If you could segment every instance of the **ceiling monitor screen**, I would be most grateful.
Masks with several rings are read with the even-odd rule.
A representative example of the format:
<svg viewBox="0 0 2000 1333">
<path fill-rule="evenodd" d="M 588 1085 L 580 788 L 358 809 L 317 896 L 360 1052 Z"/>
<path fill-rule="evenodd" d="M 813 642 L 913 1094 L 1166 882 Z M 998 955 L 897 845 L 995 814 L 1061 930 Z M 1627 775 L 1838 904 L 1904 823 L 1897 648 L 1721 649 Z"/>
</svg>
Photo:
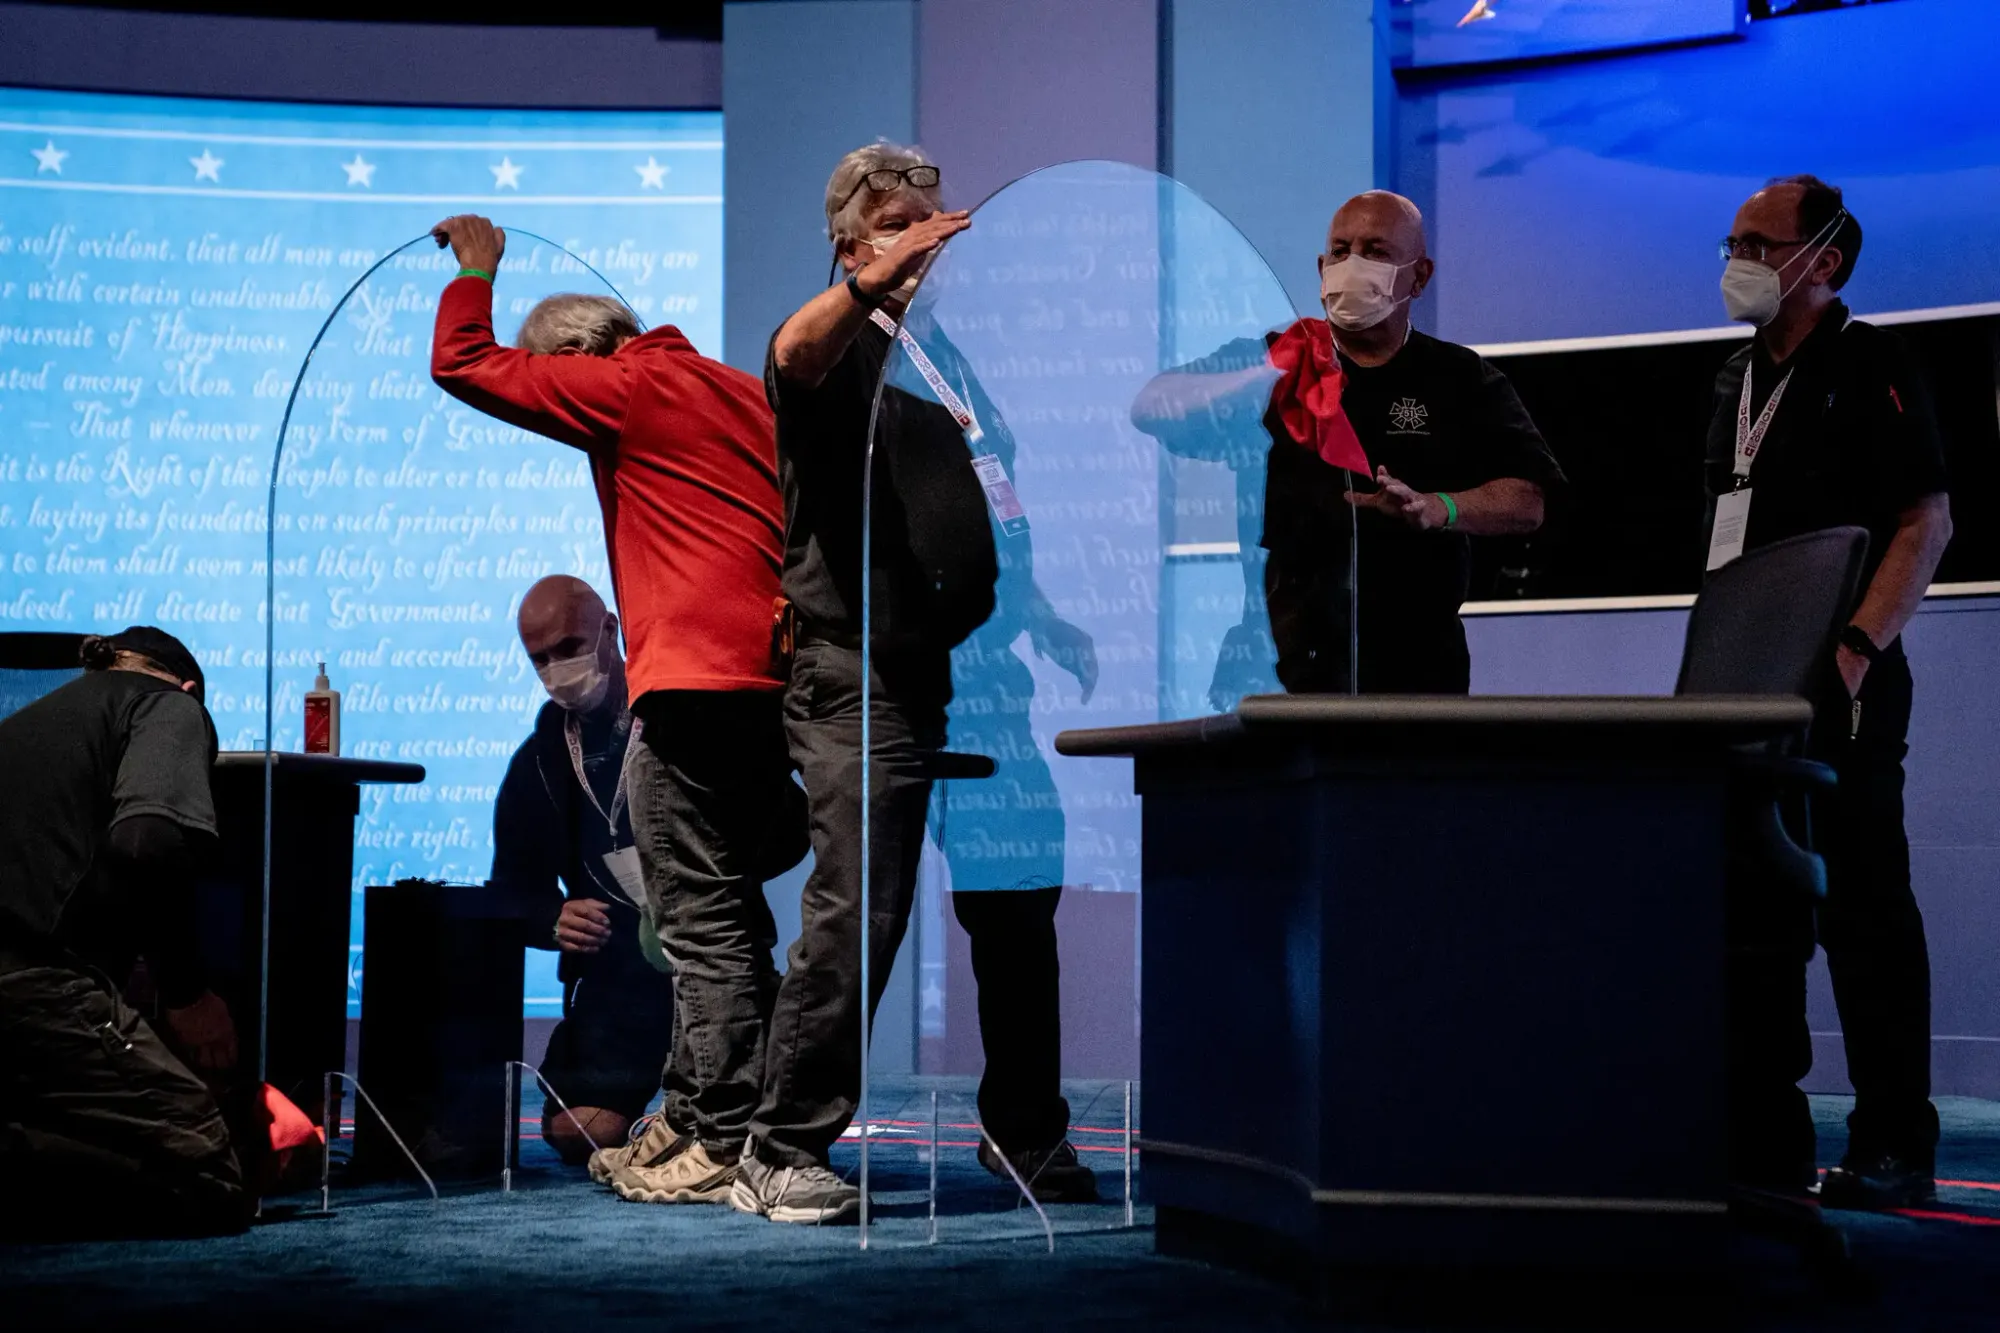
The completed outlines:
<svg viewBox="0 0 2000 1333">
<path fill-rule="evenodd" d="M 321 658 L 343 699 L 343 753 L 425 764 L 429 780 L 416 787 L 365 786 L 357 832 L 353 945 L 359 970 L 359 888 L 407 877 L 479 883 L 490 873 L 494 792 L 546 696 L 517 643 L 515 612 L 524 589 L 545 573 L 577 574 L 612 601 L 599 508 L 583 454 L 497 423 L 440 394 L 428 375 L 435 302 L 458 266 L 427 241 L 393 256 L 339 310 L 309 372 L 299 374 L 308 345 L 357 278 L 451 213 L 478 212 L 513 230 L 496 286 L 495 333 L 510 343 L 534 298 L 559 290 L 619 292 L 647 324 L 674 323 L 706 354 L 721 355 L 722 125 L 720 112 L 474 111 L 211 101 L 0 89 L 0 631 L 94 632 L 151 622 L 183 638 L 200 656 L 223 749 L 263 747 L 265 523 L 273 452 L 286 402 L 299 381 L 277 506 L 276 748 L 299 749 L 303 704 Z M 559 1012 L 553 953 L 529 954 L 529 1014 Z"/>
<path fill-rule="evenodd" d="M 1392 64 L 1401 70 L 1497 63 L 1738 36 L 1747 18 L 1743 0 L 1392 0 Z"/>
</svg>

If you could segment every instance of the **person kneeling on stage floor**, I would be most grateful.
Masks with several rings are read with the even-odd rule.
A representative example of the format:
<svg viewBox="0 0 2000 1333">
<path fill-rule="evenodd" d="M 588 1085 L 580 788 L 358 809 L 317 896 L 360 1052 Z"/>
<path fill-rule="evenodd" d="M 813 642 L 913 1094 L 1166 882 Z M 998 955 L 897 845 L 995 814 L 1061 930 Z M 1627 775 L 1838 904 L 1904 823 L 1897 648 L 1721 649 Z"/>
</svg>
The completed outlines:
<svg viewBox="0 0 2000 1333">
<path fill-rule="evenodd" d="M 495 805 L 492 888 L 526 910 L 535 947 L 559 949 L 564 1016 L 551 1035 L 539 1072 L 570 1110 L 565 1114 L 552 1099 L 545 1105 L 542 1136 L 569 1164 L 583 1163 L 597 1147 L 622 1146 L 660 1087 L 674 1037 L 672 978 L 648 956 L 641 931 L 651 929 L 627 805 L 625 758 L 634 720 L 626 706 L 625 669 L 617 638 L 618 621 L 587 583 L 557 574 L 535 584 L 523 599 L 517 619 L 522 645 L 551 698 L 510 763 Z M 608 1183 L 608 1172 L 601 1157 L 592 1162 L 592 1177 Z"/>
<path fill-rule="evenodd" d="M 589 458 L 607 533 L 610 570 L 627 640 L 626 687 L 635 724 L 624 756 L 631 826 L 657 942 L 675 967 L 674 998 L 679 1030 L 664 1115 L 628 1145 L 606 1149 L 597 1167 L 622 1198 L 653 1203 L 720 1203 L 730 1194 L 757 1099 L 776 981 L 774 924 L 762 880 L 790 843 L 803 856 L 803 802 L 785 748 L 781 694 L 787 670 L 774 621 L 784 532 L 772 416 L 755 378 L 703 356 L 672 326 L 642 332 L 630 309 L 607 297 L 564 294 L 538 302 L 523 322 L 517 349 L 498 344 L 492 326 L 494 282 L 505 252 L 505 234 L 484 218 L 458 215 L 434 229 L 462 266 L 440 297 L 433 340 L 432 377 L 442 389 L 481 412 L 577 449 Z"/>
<path fill-rule="evenodd" d="M 0 1234 L 224 1234 L 247 1226 L 255 1205 L 219 1106 L 200 1073 L 219 1075 L 237 1064 L 237 1038 L 228 1008 L 204 983 L 195 933 L 195 871 L 217 828 L 209 778 L 218 743 L 203 700 L 203 673 L 186 646 L 159 629 L 137 627 L 82 643 L 83 675 L 0 721 L 0 973 Z M 127 976 L 142 953 L 162 1006 L 158 1030 L 122 999 L 110 978 Z"/>
<path fill-rule="evenodd" d="M 1206 358 L 1156 377 L 1134 402 L 1133 423 L 1175 452 L 1227 460 L 1241 474 L 1256 456 L 1217 424 L 1232 416 L 1262 419 L 1271 440 L 1263 498 L 1262 552 L 1244 544 L 1246 567 L 1264 557 L 1262 579 L 1280 682 L 1292 693 L 1468 693 L 1471 665 L 1460 610 L 1469 590 L 1471 536 L 1525 535 L 1542 527 L 1548 495 L 1565 483 L 1559 467 L 1506 377 L 1472 350 L 1414 331 L 1409 310 L 1434 275 L 1421 213 L 1410 200 L 1386 191 L 1368 191 L 1349 200 L 1334 214 L 1319 263 L 1326 320 L 1303 319 L 1277 336 L 1232 342 Z"/>
</svg>

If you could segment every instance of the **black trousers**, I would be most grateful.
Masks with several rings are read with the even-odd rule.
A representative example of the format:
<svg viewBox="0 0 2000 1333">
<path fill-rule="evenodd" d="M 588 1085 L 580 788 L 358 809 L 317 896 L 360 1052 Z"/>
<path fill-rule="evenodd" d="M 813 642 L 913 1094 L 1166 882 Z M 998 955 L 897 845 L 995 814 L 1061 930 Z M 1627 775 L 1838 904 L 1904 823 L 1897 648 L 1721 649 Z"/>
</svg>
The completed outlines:
<svg viewBox="0 0 2000 1333">
<path fill-rule="evenodd" d="M 1924 925 L 1911 885 L 1909 845 L 1904 825 L 1905 762 L 1912 697 L 1911 670 L 1898 642 L 1868 673 L 1861 689 L 1858 733 L 1845 700 L 1823 709 L 1815 724 L 1813 750 L 1840 775 L 1836 791 L 1816 804 L 1815 833 L 1827 866 L 1828 894 L 1818 913 L 1818 940 L 1824 950 L 1841 1020 L 1848 1071 L 1857 1099 L 1849 1121 L 1851 1151 L 1858 1156 L 1891 1153 L 1929 1167 L 1938 1137 L 1938 1118 L 1930 1096 L 1930 971 Z"/>
<path fill-rule="evenodd" d="M 1362 600 L 1358 635 L 1350 635 L 1344 575 L 1319 563 L 1272 551 L 1265 565 L 1265 588 L 1279 680 L 1288 693 L 1348 694 L 1357 683 L 1360 694 L 1468 694 L 1471 662 L 1462 622 L 1454 615 L 1409 616 L 1405 609 L 1385 600 Z M 1350 674 L 1349 661 L 1359 647 L 1358 681 Z"/>
<path fill-rule="evenodd" d="M 772 1019 L 762 1101 L 751 1128 L 761 1159 L 783 1166 L 821 1163 L 857 1112 L 861 1051 L 862 684 L 859 651 L 808 638 L 799 644 L 786 697 L 786 729 L 793 759 L 806 781 L 815 864 L 801 895 L 801 935 L 791 948 Z M 972 936 L 988 1071 L 981 1090 L 981 1118 L 1005 1149 L 1052 1145 L 1067 1133 L 1067 1108 L 1059 1097 L 1060 1044 L 1053 929 L 1055 894 L 1002 892 L 958 895 L 958 914 Z M 951 684 L 946 654 L 874 654 L 870 721 L 869 1011 L 872 1017 L 906 932 L 925 837 L 932 783 L 925 763 L 944 743 Z M 1045 949 L 1041 961 L 1026 963 L 1016 949 Z M 965 897 L 1017 902 L 965 905 Z"/>
<path fill-rule="evenodd" d="M 1729 907 L 1728 1030 L 1732 1173 L 1747 1183 L 1796 1189 L 1812 1182 L 1816 1135 L 1805 1095 L 1796 1085 L 1811 1069 L 1812 1049 L 1806 1018 L 1806 974 L 1815 941 L 1826 951 L 1856 1103 L 1849 1120 L 1850 1152 L 1857 1157 L 1891 1154 L 1932 1167 L 1939 1123 L 1930 1100 L 1930 978 L 1923 922 L 1912 890 L 1903 814 L 1904 763 L 1912 690 L 1908 663 L 1897 645 L 1864 678 L 1858 717 L 1842 686 L 1830 684 L 1815 715 L 1811 753 L 1837 770 L 1838 786 L 1812 802 L 1811 835 L 1827 871 L 1827 897 L 1819 906 L 1760 875 L 1750 838 L 1734 838 Z"/>
<path fill-rule="evenodd" d="M 645 958 L 634 935 L 636 913 L 628 903 L 609 904 L 615 935 L 598 954 L 586 956 L 579 975 L 565 987 L 563 1018 L 552 1031 L 540 1071 L 569 1106 L 608 1108 L 629 1121 L 638 1118 L 658 1092 L 677 1038 L 672 977 L 657 972 Z"/>
<path fill-rule="evenodd" d="M 253 1209 L 221 1112 L 204 1083 L 177 1058 L 142 1017 L 121 1000 L 101 977 L 80 968 L 51 965 L 14 965 L 0 959 L 0 1234 L 12 1238 L 223 1234 L 243 1229 Z"/>
<path fill-rule="evenodd" d="M 648 900 L 663 949 L 675 965 L 672 1031 L 658 1034 L 673 1052 L 663 1077 L 665 1118 L 677 1131 L 695 1136 L 727 1158 L 740 1150 L 760 1095 L 768 1024 L 779 981 L 771 957 L 778 937 L 761 879 L 777 830 L 772 813 L 786 807 L 786 789 L 796 796 L 784 747 L 780 700 L 775 692 L 655 692 L 642 696 L 634 708 L 645 729 L 626 757 L 631 817 Z"/>
</svg>

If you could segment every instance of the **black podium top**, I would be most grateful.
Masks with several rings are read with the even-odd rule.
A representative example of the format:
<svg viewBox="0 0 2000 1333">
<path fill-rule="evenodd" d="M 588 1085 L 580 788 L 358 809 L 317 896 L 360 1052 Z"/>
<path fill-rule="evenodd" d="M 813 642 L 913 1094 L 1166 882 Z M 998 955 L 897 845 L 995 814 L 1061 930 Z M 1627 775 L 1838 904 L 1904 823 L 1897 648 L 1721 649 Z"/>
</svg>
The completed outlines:
<svg viewBox="0 0 2000 1333">
<path fill-rule="evenodd" d="M 348 783 L 414 784 L 424 781 L 427 772 L 422 764 L 292 752 L 273 752 L 271 756 L 274 777 Z M 233 773 L 263 770 L 266 754 L 263 750 L 222 752 L 217 756 L 216 768 Z"/>
<path fill-rule="evenodd" d="M 1619 754 L 1635 758 L 1685 758 L 1803 736 L 1813 714 L 1806 699 L 1789 696 L 1385 696 L 1265 695 L 1246 697 L 1235 713 L 1176 722 L 1062 731 L 1055 740 L 1058 753 L 1070 756 L 1155 756 L 1199 746 L 1209 750 L 1308 744 L 1318 753 L 1355 757 L 1500 755 L 1538 757 Z"/>
</svg>

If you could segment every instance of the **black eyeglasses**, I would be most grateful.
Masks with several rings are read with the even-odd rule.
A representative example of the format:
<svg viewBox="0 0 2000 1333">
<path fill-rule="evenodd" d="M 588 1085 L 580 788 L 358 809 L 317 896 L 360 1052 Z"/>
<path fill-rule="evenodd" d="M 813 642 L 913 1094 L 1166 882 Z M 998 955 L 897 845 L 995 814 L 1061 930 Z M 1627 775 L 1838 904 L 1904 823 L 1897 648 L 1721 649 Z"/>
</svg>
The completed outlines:
<svg viewBox="0 0 2000 1333">
<path fill-rule="evenodd" d="M 940 171 L 935 166 L 919 165 L 901 169 L 884 168 L 868 172 L 841 202 L 842 209 L 865 186 L 873 193 L 882 193 L 896 189 L 901 182 L 917 189 L 932 189 L 940 183 Z"/>
</svg>

